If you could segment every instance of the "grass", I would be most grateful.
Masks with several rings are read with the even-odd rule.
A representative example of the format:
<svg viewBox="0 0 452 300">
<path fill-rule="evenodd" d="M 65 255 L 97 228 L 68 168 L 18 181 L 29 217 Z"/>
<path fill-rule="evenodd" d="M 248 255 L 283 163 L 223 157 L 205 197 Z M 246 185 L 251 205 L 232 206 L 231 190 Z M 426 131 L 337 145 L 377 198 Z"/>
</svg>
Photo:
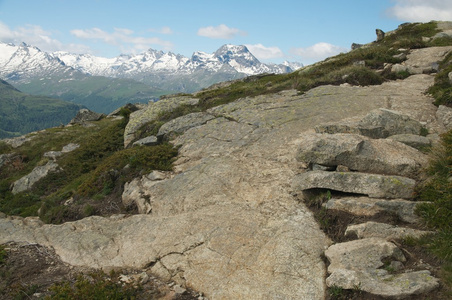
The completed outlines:
<svg viewBox="0 0 452 300">
<path fill-rule="evenodd" d="M 435 79 L 434 85 L 429 88 L 428 91 L 435 99 L 434 104 L 438 106 L 440 105 L 444 105 L 452 107 L 452 86 L 448 75 L 452 70 L 452 53 L 449 53 L 440 64 L 439 67 L 440 71 L 436 74 Z"/>
<path fill-rule="evenodd" d="M 416 211 L 423 219 L 427 227 L 436 231 L 438 233 L 420 241 L 426 247 L 440 259 L 443 261 L 442 276 L 443 281 L 447 284 L 450 295 L 452 297 L 452 199 L 452 185 L 450 180 L 452 173 L 452 130 L 442 135 L 441 142 L 441 146 L 432 150 L 432 160 L 429 167 L 426 171 L 429 179 L 418 189 L 418 200 L 427 202 L 428 203 L 418 205 Z"/>
<path fill-rule="evenodd" d="M 53 285 L 50 289 L 51 295 L 43 298 L 47 300 L 56 299 L 65 299 L 72 300 L 83 299 L 87 300 L 102 299 L 120 300 L 125 299 L 135 299 L 140 289 L 134 287 L 129 284 L 123 284 L 120 282 L 117 274 L 113 272 L 109 275 L 107 275 L 101 271 L 97 271 L 86 275 L 80 274 L 73 283 L 66 281 Z"/>
<path fill-rule="evenodd" d="M 52 128 L 38 134 L 36 138 L 14 150 L 15 155 L 8 164 L 0 169 L 0 211 L 10 215 L 18 215 L 23 217 L 39 215 L 44 222 L 51 223 L 60 223 L 78 219 L 95 214 L 103 214 L 108 213 L 105 208 L 107 201 L 117 214 L 125 209 L 121 205 L 121 196 L 124 184 L 136 177 L 154 170 L 171 170 L 174 158 L 177 154 L 177 149 L 166 143 L 150 147 L 137 147 L 129 149 L 123 149 L 123 140 L 124 128 L 127 123 L 128 112 L 124 111 L 125 119 L 121 120 L 106 119 L 93 123 L 95 127 L 74 126 L 65 128 Z M 46 151 L 59 151 L 69 143 L 76 143 L 81 146 L 77 149 L 58 158 L 57 162 L 62 170 L 50 174 L 35 184 L 31 190 L 13 195 L 10 190 L 11 184 L 16 180 L 31 172 L 35 166 L 45 163 L 43 156 Z M 13 150 L 5 144 L 0 142 L 0 153 L 7 153 Z M 74 200 L 74 205 L 62 205 L 70 198 Z"/>
</svg>

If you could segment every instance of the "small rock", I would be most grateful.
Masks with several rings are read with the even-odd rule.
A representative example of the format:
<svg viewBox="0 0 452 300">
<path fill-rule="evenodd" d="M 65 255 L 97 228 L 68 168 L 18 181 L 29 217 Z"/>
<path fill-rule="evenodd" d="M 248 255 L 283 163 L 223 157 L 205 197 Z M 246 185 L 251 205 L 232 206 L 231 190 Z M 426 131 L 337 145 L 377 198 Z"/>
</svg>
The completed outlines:
<svg viewBox="0 0 452 300">
<path fill-rule="evenodd" d="M 174 284 L 173 289 L 175 293 L 180 295 L 184 294 L 187 290 L 184 288 L 183 288 L 179 285 L 175 285 Z"/>
<path fill-rule="evenodd" d="M 452 108 L 442 105 L 440 105 L 436 113 L 436 116 L 440 124 L 444 126 L 444 128 L 448 131 L 452 129 Z"/>
<path fill-rule="evenodd" d="M 78 144 L 72 143 L 67 144 L 69 145 L 64 146 L 61 152 L 64 153 L 72 152 L 73 151 L 80 147 L 80 145 Z"/>
<path fill-rule="evenodd" d="M 409 228 L 404 227 L 400 227 L 388 224 L 375 222 L 365 222 L 367 223 L 352 225 L 348 226 L 345 233 L 345 236 L 356 236 L 360 239 L 365 238 L 369 238 L 373 237 L 378 238 L 383 238 L 387 240 L 395 239 L 399 239 L 403 238 L 410 237 L 418 238 L 432 232 L 425 231 Z"/>
<path fill-rule="evenodd" d="M 418 149 L 424 149 L 427 147 L 431 146 L 431 142 L 429 138 L 423 136 L 411 134 L 400 134 L 396 135 L 393 135 L 387 138 L 393 140 L 394 140 L 407 145 L 414 148 Z"/>
<path fill-rule="evenodd" d="M 84 124 L 85 122 L 96 121 L 97 121 L 105 117 L 105 114 L 93 112 L 88 109 L 81 109 L 77 114 L 69 123 L 71 125 L 80 124 Z"/>
</svg>

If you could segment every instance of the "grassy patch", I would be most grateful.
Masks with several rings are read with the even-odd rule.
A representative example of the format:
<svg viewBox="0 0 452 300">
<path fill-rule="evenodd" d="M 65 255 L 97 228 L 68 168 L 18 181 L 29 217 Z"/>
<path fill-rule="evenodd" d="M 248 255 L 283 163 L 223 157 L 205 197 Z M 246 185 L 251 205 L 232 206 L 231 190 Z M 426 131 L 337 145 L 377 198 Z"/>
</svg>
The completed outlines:
<svg viewBox="0 0 452 300">
<path fill-rule="evenodd" d="M 113 272 L 109 275 L 106 275 L 102 270 L 85 275 L 81 274 L 77 278 L 74 283 L 66 281 L 53 285 L 50 289 L 51 295 L 44 298 L 47 299 L 87 299 L 85 300 L 94 299 L 109 299 L 113 300 L 118 299 L 135 299 L 140 289 L 120 282 L 117 274 Z"/>
<path fill-rule="evenodd" d="M 435 81 L 434 85 L 429 88 L 428 91 L 435 99 L 435 105 L 439 106 L 440 105 L 444 105 L 452 107 L 452 87 L 451 82 L 448 76 L 449 73 L 452 72 L 452 53 L 449 53 L 441 63 L 440 62 L 439 68 L 440 70 L 435 77 Z"/>
<path fill-rule="evenodd" d="M 437 231 L 437 233 L 428 239 L 423 240 L 423 244 L 427 247 L 437 256 L 443 260 L 442 278 L 449 288 L 452 297 L 452 194 L 452 185 L 450 180 L 452 173 L 452 130 L 447 133 L 442 135 L 441 143 L 441 147 L 437 148 L 432 151 L 432 162 L 427 170 L 428 180 L 418 189 L 418 199 L 421 201 L 427 201 L 428 203 L 417 205 L 417 213 L 421 216 L 428 227 Z"/>
</svg>

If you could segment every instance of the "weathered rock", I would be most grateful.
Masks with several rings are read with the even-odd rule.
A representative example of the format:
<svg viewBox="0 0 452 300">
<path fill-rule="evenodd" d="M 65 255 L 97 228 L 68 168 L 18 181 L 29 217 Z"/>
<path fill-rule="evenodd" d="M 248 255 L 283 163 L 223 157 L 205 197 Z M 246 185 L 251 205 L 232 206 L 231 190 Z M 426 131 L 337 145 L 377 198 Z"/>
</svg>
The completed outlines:
<svg viewBox="0 0 452 300">
<path fill-rule="evenodd" d="M 79 148 L 81 146 L 78 144 L 74 143 L 70 143 L 66 145 L 62 148 L 61 152 L 64 153 L 66 153 L 71 152 Z"/>
<path fill-rule="evenodd" d="M 397 135 L 393 135 L 387 138 L 389 139 L 397 141 L 419 150 L 422 149 L 426 149 L 426 148 L 431 146 L 431 140 L 428 138 L 423 136 L 410 134 L 401 134 Z"/>
<path fill-rule="evenodd" d="M 439 123 L 444 127 L 446 131 L 448 131 L 452 129 L 452 108 L 442 105 L 440 105 L 437 110 L 436 115 L 437 118 Z"/>
<path fill-rule="evenodd" d="M 439 280 L 431 276 L 429 271 L 424 271 L 410 272 L 398 274 L 390 274 L 384 267 L 383 259 L 390 259 L 404 263 L 406 259 L 401 250 L 391 243 L 383 239 L 373 238 L 367 238 L 349 242 L 336 244 L 330 247 L 325 251 L 325 255 L 331 263 L 328 268 L 328 271 L 331 275 L 325 280 L 328 286 L 337 286 L 346 289 L 359 289 L 375 295 L 399 299 L 413 295 L 429 292 L 439 286 Z"/>
<path fill-rule="evenodd" d="M 359 129 L 355 126 L 347 124 L 323 124 L 315 126 L 315 131 L 318 133 L 322 133 L 335 134 L 339 133 L 356 134 L 360 134 L 360 133 Z"/>
<path fill-rule="evenodd" d="M 416 223 L 420 220 L 415 211 L 415 207 L 421 202 L 417 202 L 400 199 L 394 199 L 390 200 L 364 197 L 344 197 L 342 198 L 332 198 L 323 205 L 328 209 L 332 209 L 344 211 L 359 216 L 373 216 L 379 213 L 386 213 L 395 215 L 405 222 L 412 223 Z"/>
<path fill-rule="evenodd" d="M 419 122 L 412 119 L 408 115 L 403 115 L 395 111 L 384 109 L 379 109 L 373 111 L 368 114 L 359 122 L 358 127 L 361 134 L 374 138 L 386 138 L 386 137 L 398 134 L 418 134 L 421 132 L 422 126 Z"/>
<path fill-rule="evenodd" d="M 297 175 L 293 181 L 292 186 L 295 191 L 302 191 L 316 188 L 327 189 L 349 193 L 362 194 L 367 195 L 372 198 L 398 198 L 409 199 L 413 197 L 415 180 L 409 178 L 398 176 L 389 176 L 365 173 L 347 172 L 338 172 L 312 171 Z"/>
<path fill-rule="evenodd" d="M 81 109 L 77 114 L 69 123 L 70 125 L 79 124 L 83 124 L 86 122 L 97 121 L 105 117 L 105 114 L 93 112 L 88 109 Z"/>
<path fill-rule="evenodd" d="M 109 114 L 108 117 L 113 117 L 120 116 L 121 110 L 125 109 L 131 111 L 129 112 L 134 112 L 145 107 L 145 104 L 138 103 L 134 104 L 129 103 L 124 106 L 119 108 L 118 108 Z"/>
<path fill-rule="evenodd" d="M 448 75 L 449 81 L 452 85 L 452 72 L 449 72 Z"/>
<path fill-rule="evenodd" d="M 12 147 L 15 148 L 17 148 L 30 141 L 36 137 L 37 136 L 33 134 L 30 134 L 26 135 L 14 138 L 7 139 L 3 139 L 2 141 L 8 144 Z"/>
<path fill-rule="evenodd" d="M 125 129 L 124 136 L 124 146 L 126 147 L 134 140 L 135 136 L 135 132 L 143 125 L 149 122 L 156 120 L 159 115 L 166 112 L 170 112 L 182 105 L 195 105 L 199 103 L 199 99 L 193 98 L 189 96 L 172 96 L 160 100 L 156 102 L 152 102 L 148 104 L 146 108 L 136 111 L 130 114 L 129 121 Z"/>
<path fill-rule="evenodd" d="M 51 160 L 46 165 L 40 166 L 34 168 L 31 173 L 21 178 L 13 183 L 12 193 L 15 194 L 30 189 L 36 182 L 45 177 L 49 173 L 58 170 L 58 164 Z"/>
<path fill-rule="evenodd" d="M 396 141 L 380 139 L 381 140 L 371 140 L 362 136 L 350 134 L 313 134 L 304 136 L 297 157 L 298 161 L 303 161 L 310 164 L 317 164 L 331 167 L 340 165 L 344 165 L 353 171 L 391 175 L 397 175 L 415 178 L 421 168 L 427 164 L 427 156 L 414 149 Z"/>
<path fill-rule="evenodd" d="M 400 227 L 388 224 L 375 222 L 365 222 L 367 223 L 352 225 L 348 226 L 345 233 L 345 236 L 355 236 L 360 239 L 367 238 L 380 238 L 388 240 L 396 239 L 400 239 L 408 237 L 419 238 L 423 236 L 432 232 L 409 228 L 404 227 Z"/>
<path fill-rule="evenodd" d="M 408 54 L 407 59 L 404 63 L 408 68 L 409 73 L 414 74 L 426 74 L 434 72 L 437 72 L 438 63 L 442 61 L 447 54 L 452 50 L 452 46 L 448 46 L 444 47 L 429 47 L 421 49 L 417 49 L 416 51 L 412 51 Z"/>
<path fill-rule="evenodd" d="M 172 139 L 174 137 L 183 133 L 189 129 L 195 127 L 199 126 L 204 124 L 210 120 L 214 119 L 215 117 L 209 114 L 202 112 L 192 113 L 172 120 L 162 125 L 159 130 L 157 137 L 164 137 L 168 139 Z"/>
<path fill-rule="evenodd" d="M 376 29 L 377 41 L 377 42 L 383 40 L 385 36 L 385 32 L 384 31 L 380 29 Z"/>
<path fill-rule="evenodd" d="M 0 168 L 14 156 L 16 155 L 14 153 L 10 153 L 8 154 L 1 154 L 0 157 Z"/>
<path fill-rule="evenodd" d="M 134 142 L 133 145 L 134 146 L 151 146 L 156 145 L 160 142 L 158 142 L 158 138 L 155 136 L 149 136 Z"/>
</svg>

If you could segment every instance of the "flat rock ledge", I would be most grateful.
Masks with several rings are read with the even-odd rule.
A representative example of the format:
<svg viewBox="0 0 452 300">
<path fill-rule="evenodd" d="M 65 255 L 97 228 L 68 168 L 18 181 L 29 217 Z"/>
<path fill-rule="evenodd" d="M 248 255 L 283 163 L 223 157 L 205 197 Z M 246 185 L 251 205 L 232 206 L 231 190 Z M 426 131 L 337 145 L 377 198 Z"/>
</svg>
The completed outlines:
<svg viewBox="0 0 452 300">
<path fill-rule="evenodd" d="M 309 171 L 311 172 L 301 173 L 294 178 L 292 187 L 296 191 L 303 191 L 316 188 L 333 190 L 342 192 L 366 195 L 372 198 L 386 198 L 393 199 L 397 198 L 408 199 L 412 199 L 415 185 L 415 180 L 406 177 L 398 176 L 388 176 L 375 174 L 348 172 Z"/>
<path fill-rule="evenodd" d="M 355 236 L 359 239 L 375 237 L 376 238 L 383 238 L 387 240 L 407 238 L 408 237 L 419 238 L 427 234 L 431 234 L 433 232 L 409 228 L 396 226 L 384 223 L 374 222 L 368 222 L 360 224 L 351 225 L 346 228 L 345 236 Z"/>
<path fill-rule="evenodd" d="M 329 276 L 326 280 L 326 284 L 330 287 L 337 286 L 348 289 L 358 289 L 373 294 L 389 298 L 400 299 L 413 295 L 427 293 L 435 289 L 439 286 L 439 280 L 431 276 L 428 270 L 394 274 L 385 269 L 384 259 L 402 263 L 407 260 L 400 249 L 392 243 L 380 238 L 367 238 L 350 242 L 334 244 L 324 252 L 331 264 L 328 268 Z"/>
<path fill-rule="evenodd" d="M 401 199 L 392 199 L 390 200 L 377 198 L 363 197 L 349 197 L 335 198 L 333 197 L 324 204 L 325 209 L 333 209 L 347 212 L 359 216 L 374 216 L 380 213 L 394 214 L 404 222 L 411 223 L 419 223 L 419 218 L 415 213 L 415 209 L 417 205 L 424 202 L 418 202 Z"/>
</svg>

